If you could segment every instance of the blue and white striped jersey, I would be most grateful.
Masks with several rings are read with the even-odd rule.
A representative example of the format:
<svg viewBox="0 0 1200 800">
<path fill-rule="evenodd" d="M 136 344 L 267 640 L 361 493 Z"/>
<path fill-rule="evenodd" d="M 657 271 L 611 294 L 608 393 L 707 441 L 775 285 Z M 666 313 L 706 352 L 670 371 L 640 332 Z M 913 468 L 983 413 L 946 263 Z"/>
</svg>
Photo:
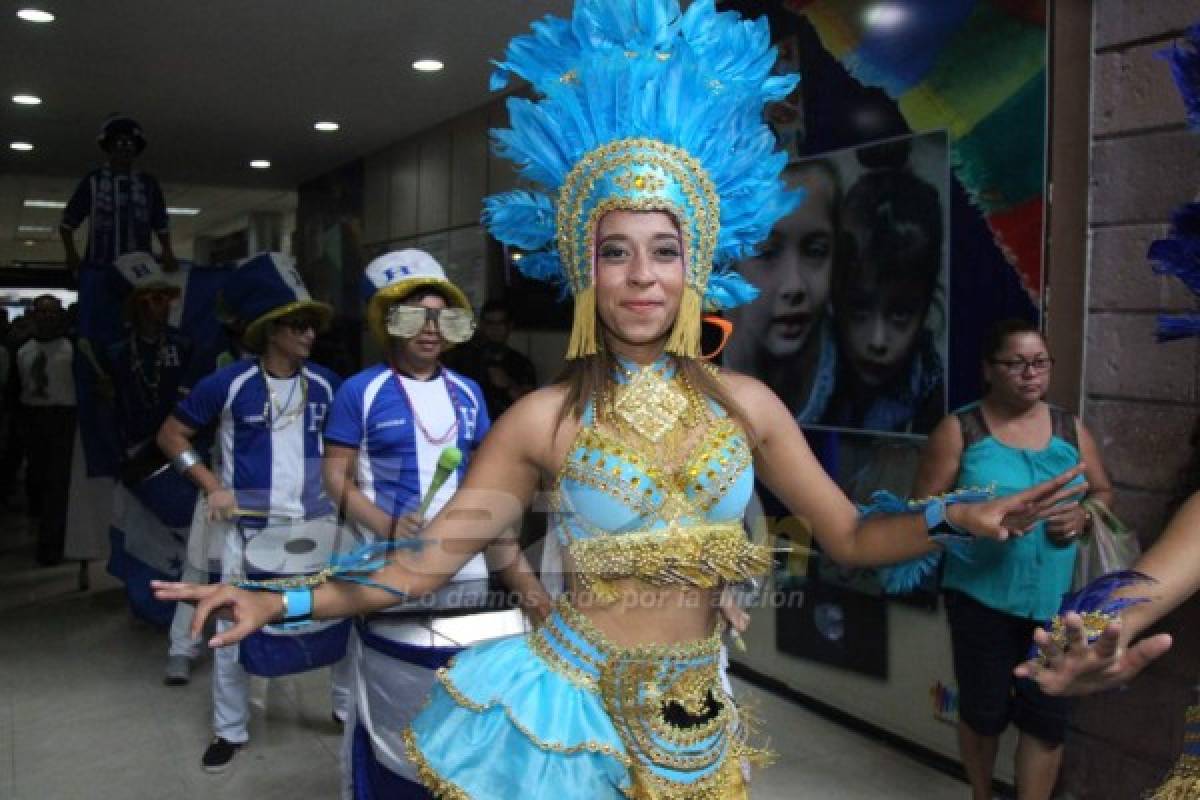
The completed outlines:
<svg viewBox="0 0 1200 800">
<path fill-rule="evenodd" d="M 332 513 L 333 508 L 323 489 L 321 466 L 323 452 L 322 431 L 340 379 L 328 369 L 307 362 L 293 379 L 270 378 L 256 361 L 242 360 L 220 369 L 199 381 L 173 413 L 182 422 L 195 430 L 218 421 L 219 473 L 221 484 L 234 490 L 240 509 L 294 518 L 311 518 Z M 243 520 L 244 524 L 254 525 L 252 518 Z"/>
<path fill-rule="evenodd" d="M 465 456 L 460 466 L 437 493 L 427 516 L 433 517 L 455 491 L 469 459 L 490 428 L 490 420 L 480 387 L 470 379 L 443 367 L 432 380 L 420 381 L 397 375 L 386 365 L 379 364 L 348 378 L 337 393 L 324 434 L 327 442 L 358 450 L 356 481 L 359 487 L 370 500 L 393 517 L 414 511 L 431 483 L 441 451 L 450 444 L 458 447 Z M 451 426 L 458 425 L 454 435 L 449 435 Z"/>
<path fill-rule="evenodd" d="M 90 221 L 85 260 L 107 264 L 113 263 L 120 254 L 136 251 L 151 252 L 151 233 L 165 233 L 168 229 L 168 215 L 161 188 L 153 176 L 136 171 L 127 174 L 114 171 L 106 166 L 91 172 L 81 180 L 63 212 L 61 226 L 72 231 L 79 227 L 86 218 Z"/>
</svg>

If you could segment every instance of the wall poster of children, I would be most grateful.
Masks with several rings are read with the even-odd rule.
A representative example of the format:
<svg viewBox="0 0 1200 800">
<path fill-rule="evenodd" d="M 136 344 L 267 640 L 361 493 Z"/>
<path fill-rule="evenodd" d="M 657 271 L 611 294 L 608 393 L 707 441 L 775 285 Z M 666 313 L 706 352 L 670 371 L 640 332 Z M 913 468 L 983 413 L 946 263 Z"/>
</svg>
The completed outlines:
<svg viewBox="0 0 1200 800">
<path fill-rule="evenodd" d="M 729 313 L 736 330 L 725 353 L 725 366 L 763 378 L 789 405 L 805 426 L 900 434 L 927 434 L 947 411 L 946 385 L 949 152 L 945 131 L 886 139 L 792 162 L 784 176 L 790 185 L 806 193 L 802 205 L 778 225 L 758 255 L 739 264 L 741 273 L 761 290 L 758 299 Z"/>
<path fill-rule="evenodd" d="M 804 76 L 797 91 L 767 115 L 790 160 L 784 179 L 806 193 L 804 203 L 778 225 L 763 249 L 737 267 L 762 293 L 755 302 L 727 314 L 735 330 L 722 356 L 722 365 L 761 378 L 788 403 L 824 467 L 855 502 L 865 503 L 876 489 L 908 496 L 926 436 L 944 415 L 978 398 L 982 391 L 978 354 L 986 328 L 1001 318 L 1037 319 L 1041 307 L 1046 123 L 1046 29 L 1043 3 L 945 0 L 934 14 L 907 0 L 890 17 L 826 0 L 724 0 L 727 7 L 755 16 L 767 14 L 778 48 L 780 69 Z M 887 678 L 887 603 L 873 570 L 842 569 L 815 548 L 778 564 L 775 589 L 804 600 L 780 605 L 775 616 L 777 648 L 785 653 L 879 678 Z M 931 610 L 938 606 L 936 576 L 902 602 Z M 778 520 L 783 510 L 771 495 L 760 492 L 765 517 Z"/>
</svg>

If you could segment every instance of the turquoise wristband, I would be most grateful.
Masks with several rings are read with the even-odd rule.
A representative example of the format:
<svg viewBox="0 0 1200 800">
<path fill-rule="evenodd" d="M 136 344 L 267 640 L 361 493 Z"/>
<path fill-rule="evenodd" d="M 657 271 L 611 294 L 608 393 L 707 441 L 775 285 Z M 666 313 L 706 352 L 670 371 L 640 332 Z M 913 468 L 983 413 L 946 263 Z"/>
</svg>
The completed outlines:
<svg viewBox="0 0 1200 800">
<path fill-rule="evenodd" d="M 283 621 L 287 623 L 307 621 L 311 618 L 313 602 L 313 592 L 311 588 L 296 588 L 283 591 L 283 602 L 284 606 Z"/>
</svg>

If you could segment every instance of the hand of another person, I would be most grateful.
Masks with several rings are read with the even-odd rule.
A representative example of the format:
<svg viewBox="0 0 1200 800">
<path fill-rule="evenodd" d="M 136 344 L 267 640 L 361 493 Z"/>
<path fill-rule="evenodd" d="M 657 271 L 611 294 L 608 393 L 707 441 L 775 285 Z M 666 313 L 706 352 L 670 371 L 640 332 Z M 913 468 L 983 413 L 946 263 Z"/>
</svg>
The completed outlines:
<svg viewBox="0 0 1200 800">
<path fill-rule="evenodd" d="M 1013 673 L 1018 677 L 1032 679 L 1045 694 L 1072 696 L 1089 694 L 1123 686 L 1150 663 L 1165 653 L 1172 645 L 1171 635 L 1163 633 L 1143 639 L 1128 649 L 1120 644 L 1121 623 L 1117 621 L 1109 625 L 1096 641 L 1089 645 L 1086 640 L 1082 618 L 1072 611 L 1064 617 L 1067 634 L 1067 646 L 1065 651 L 1054 643 L 1049 633 L 1040 628 L 1035 632 L 1034 640 L 1046 663 L 1033 658 L 1017 666 Z"/>
<path fill-rule="evenodd" d="M 1086 483 L 1066 486 L 1083 473 L 1084 466 L 1080 464 L 1070 470 L 1021 492 L 984 502 L 953 504 L 946 509 L 948 519 L 952 525 L 977 536 L 1003 540 L 1026 533 L 1047 515 L 1050 510 L 1072 497 L 1081 496 L 1087 491 Z"/>
<path fill-rule="evenodd" d="M 390 529 L 393 534 L 397 534 L 404 537 L 417 537 L 425 524 L 424 518 L 415 512 L 411 512 L 402 516 L 395 518 L 389 518 L 390 522 Z"/>
<path fill-rule="evenodd" d="M 236 511 L 236 497 L 232 490 L 223 487 L 219 487 L 206 495 L 206 502 L 208 506 L 207 520 L 211 521 L 226 520 L 231 519 Z"/>
<path fill-rule="evenodd" d="M 746 652 L 746 647 L 740 635 L 745 632 L 750 622 L 750 615 L 738 605 L 732 592 L 727 588 L 721 593 L 719 608 L 721 613 L 728 623 L 730 637 L 735 647 L 742 652 Z"/>
<path fill-rule="evenodd" d="M 1079 502 L 1068 502 L 1051 510 L 1044 517 L 1046 524 L 1046 533 L 1053 543 L 1062 546 L 1068 545 L 1086 530 L 1087 516 L 1086 511 Z"/>
<path fill-rule="evenodd" d="M 277 592 L 243 590 L 228 584 L 202 585 L 161 581 L 150 581 L 156 599 L 166 602 L 174 601 L 195 603 L 196 609 L 190 633 L 193 639 L 198 639 L 208 618 L 214 613 L 233 622 L 233 627 L 218 633 L 208 642 L 211 647 L 221 647 L 236 643 L 280 617 L 283 610 L 282 596 Z"/>
</svg>

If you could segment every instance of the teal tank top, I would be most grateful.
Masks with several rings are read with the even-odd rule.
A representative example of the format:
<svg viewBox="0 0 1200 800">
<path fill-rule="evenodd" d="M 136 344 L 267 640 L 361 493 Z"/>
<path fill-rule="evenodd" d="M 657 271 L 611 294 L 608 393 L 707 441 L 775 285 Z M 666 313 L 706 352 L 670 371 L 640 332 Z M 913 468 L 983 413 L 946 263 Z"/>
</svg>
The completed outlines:
<svg viewBox="0 0 1200 800">
<path fill-rule="evenodd" d="M 969 561 L 958 558 L 946 558 L 942 585 L 969 595 L 984 605 L 1016 616 L 1046 622 L 1058 611 L 1063 594 L 1070 589 L 1078 545 L 1073 542 L 1066 546 L 1055 545 L 1046 535 L 1043 523 L 1024 536 L 1003 541 L 979 538 L 973 540 L 969 549 Z M 1041 449 L 1016 448 L 1002 443 L 991 434 L 976 402 L 956 412 L 963 434 L 964 447 L 955 488 L 993 486 L 998 496 L 1011 495 L 1050 478 L 1078 464 L 1080 460 L 1074 415 L 1051 406 L 1052 435 L 1048 445 Z"/>
</svg>

